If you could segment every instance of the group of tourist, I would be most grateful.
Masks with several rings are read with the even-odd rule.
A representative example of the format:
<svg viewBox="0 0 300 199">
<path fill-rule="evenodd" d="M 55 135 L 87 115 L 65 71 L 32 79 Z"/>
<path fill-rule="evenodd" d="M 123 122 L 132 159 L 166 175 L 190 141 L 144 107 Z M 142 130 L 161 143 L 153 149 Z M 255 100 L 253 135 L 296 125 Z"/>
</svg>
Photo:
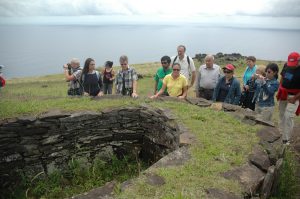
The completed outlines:
<svg viewBox="0 0 300 199">
<path fill-rule="evenodd" d="M 161 59 L 161 66 L 157 71 L 154 78 L 154 94 L 149 98 L 156 98 L 160 96 L 167 96 L 176 97 L 183 99 L 187 97 L 188 90 L 195 84 L 195 88 L 196 96 L 215 102 L 222 102 L 241 106 L 257 112 L 264 121 L 271 121 L 275 105 L 275 94 L 278 90 L 279 109 L 280 121 L 279 128 L 283 135 L 283 142 L 288 144 L 293 126 L 293 117 L 300 112 L 299 99 L 300 101 L 300 55 L 295 51 L 288 56 L 288 60 L 280 74 L 281 76 L 280 83 L 278 80 L 279 72 L 279 68 L 277 64 L 271 63 L 266 66 L 256 65 L 256 59 L 253 55 L 246 58 L 247 66 L 242 79 L 242 87 L 234 73 L 236 68 L 233 64 L 228 64 L 222 68 L 214 63 L 214 55 L 207 55 L 205 58 L 205 63 L 196 71 L 193 59 L 186 55 L 186 47 L 180 44 L 177 48 L 177 55 L 172 57 L 164 56 Z M 68 95 L 76 95 L 99 96 L 106 94 L 112 94 L 113 85 L 115 82 L 116 94 L 126 95 L 134 98 L 138 97 L 137 90 L 137 85 L 138 75 L 134 68 L 130 67 L 128 63 L 128 57 L 124 55 L 119 58 L 121 68 L 116 74 L 112 67 L 114 62 L 108 61 L 105 64 L 105 68 L 99 73 L 95 68 L 95 61 L 89 57 L 85 62 L 83 69 L 80 68 L 80 63 L 78 59 L 72 59 L 69 64 L 64 64 L 66 80 L 70 82 Z"/>
</svg>

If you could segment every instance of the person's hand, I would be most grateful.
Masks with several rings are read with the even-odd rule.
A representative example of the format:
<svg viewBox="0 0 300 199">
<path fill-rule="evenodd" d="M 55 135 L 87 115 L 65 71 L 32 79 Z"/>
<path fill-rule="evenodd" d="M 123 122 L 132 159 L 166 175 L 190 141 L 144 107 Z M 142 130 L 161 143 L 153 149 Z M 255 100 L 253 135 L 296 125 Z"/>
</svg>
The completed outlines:
<svg viewBox="0 0 300 199">
<path fill-rule="evenodd" d="M 132 95 L 133 98 L 137 98 L 138 96 L 139 95 L 135 92 L 133 92 Z"/>
<path fill-rule="evenodd" d="M 85 92 L 84 93 L 83 95 L 85 96 L 89 96 L 89 93 Z"/>
<path fill-rule="evenodd" d="M 159 96 L 156 95 L 154 95 L 149 98 L 154 99 L 155 99 Z"/>
<path fill-rule="evenodd" d="M 290 103 L 295 104 L 296 100 L 296 98 L 294 97 L 289 98 L 287 99 L 288 103 Z"/>
<path fill-rule="evenodd" d="M 68 64 L 64 64 L 63 67 L 66 71 L 68 68 Z"/>
<path fill-rule="evenodd" d="M 102 95 L 103 97 L 103 92 L 101 92 L 103 91 L 99 92 L 97 96 L 101 97 Z"/>
<path fill-rule="evenodd" d="M 181 99 L 185 99 L 185 97 L 184 96 L 180 96 L 177 98 Z"/>
<path fill-rule="evenodd" d="M 265 78 L 265 77 L 259 74 L 257 74 L 257 78 L 261 80 L 264 80 Z"/>
<path fill-rule="evenodd" d="M 245 91 L 248 91 L 249 90 L 249 86 L 247 85 L 245 85 L 244 88 Z"/>
</svg>

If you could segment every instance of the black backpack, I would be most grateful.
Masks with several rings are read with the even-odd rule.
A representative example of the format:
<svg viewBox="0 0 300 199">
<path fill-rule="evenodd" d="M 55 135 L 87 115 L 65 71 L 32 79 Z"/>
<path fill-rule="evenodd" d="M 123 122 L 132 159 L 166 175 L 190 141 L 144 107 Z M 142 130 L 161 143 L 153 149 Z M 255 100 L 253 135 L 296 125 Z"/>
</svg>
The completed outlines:
<svg viewBox="0 0 300 199">
<path fill-rule="evenodd" d="M 173 61 L 172 67 L 173 66 L 178 57 L 179 56 L 176 56 Z M 190 67 L 190 59 L 188 55 L 187 58 L 187 59 L 189 67 Z"/>
</svg>

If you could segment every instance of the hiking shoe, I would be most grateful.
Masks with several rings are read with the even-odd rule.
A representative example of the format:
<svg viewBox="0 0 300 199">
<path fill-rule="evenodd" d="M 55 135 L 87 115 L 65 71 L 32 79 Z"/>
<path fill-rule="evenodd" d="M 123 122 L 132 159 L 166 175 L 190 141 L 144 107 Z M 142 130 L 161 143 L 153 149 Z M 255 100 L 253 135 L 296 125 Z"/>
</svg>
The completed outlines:
<svg viewBox="0 0 300 199">
<path fill-rule="evenodd" d="M 284 145 L 290 145 L 290 141 L 288 140 L 284 140 L 282 141 Z"/>
</svg>

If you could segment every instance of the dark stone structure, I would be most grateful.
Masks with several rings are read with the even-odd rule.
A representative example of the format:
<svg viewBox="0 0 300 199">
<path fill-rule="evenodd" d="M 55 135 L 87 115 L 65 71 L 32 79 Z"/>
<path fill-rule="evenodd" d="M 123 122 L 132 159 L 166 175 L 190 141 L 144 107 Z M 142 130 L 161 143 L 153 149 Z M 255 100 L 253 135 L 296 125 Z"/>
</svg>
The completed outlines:
<svg viewBox="0 0 300 199">
<path fill-rule="evenodd" d="M 0 183 L 3 188 L 15 180 L 17 170 L 23 170 L 28 176 L 33 176 L 41 172 L 50 173 L 55 169 L 62 169 L 69 161 L 73 157 L 84 157 L 88 162 L 92 161 L 95 157 L 106 158 L 110 158 L 112 154 L 122 157 L 125 155 L 134 155 L 138 156 L 149 163 L 155 162 L 170 152 L 173 151 L 179 147 L 179 129 L 173 118 L 169 116 L 170 114 L 161 109 L 156 109 L 144 106 L 132 108 L 123 108 L 108 110 L 100 112 L 82 112 L 70 114 L 57 111 L 49 112 L 38 117 L 22 117 L 5 121 L 1 121 L 0 126 Z"/>
</svg>

